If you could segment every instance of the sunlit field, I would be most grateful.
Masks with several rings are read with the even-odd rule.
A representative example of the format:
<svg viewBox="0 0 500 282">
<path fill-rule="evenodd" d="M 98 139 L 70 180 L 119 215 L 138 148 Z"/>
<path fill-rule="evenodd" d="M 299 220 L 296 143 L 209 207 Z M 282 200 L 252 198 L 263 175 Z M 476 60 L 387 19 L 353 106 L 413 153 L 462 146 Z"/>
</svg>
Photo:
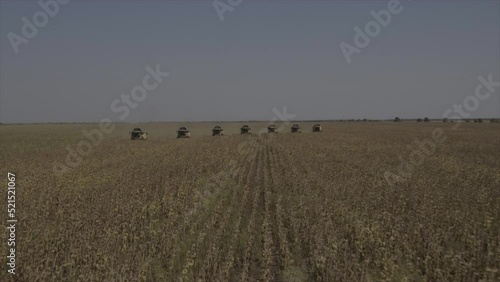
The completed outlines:
<svg viewBox="0 0 500 282">
<path fill-rule="evenodd" d="M 0 125 L 0 163 L 3 175 L 14 171 L 17 176 L 16 213 L 18 217 L 16 279 L 24 281 L 390 281 L 498 281 L 500 264 L 500 123 L 465 123 L 453 130 L 454 123 L 380 122 L 322 123 L 323 133 L 311 133 L 312 123 L 301 122 L 302 133 L 290 133 L 291 124 L 278 124 L 279 134 L 257 134 L 268 123 L 248 123 L 255 134 L 239 135 L 239 128 L 245 123 L 221 123 L 226 136 L 212 138 L 211 131 L 216 123 L 165 123 L 119 124 L 99 142 L 68 162 L 68 149 L 76 152 L 80 141 L 88 139 L 81 132 L 99 128 L 98 124 Z M 397 173 L 403 159 L 408 159 L 418 148 L 413 141 L 431 139 L 436 128 L 442 128 L 446 140 L 436 145 L 403 177 L 391 182 L 386 179 L 387 172 Z M 131 141 L 129 133 L 136 126 L 148 132 L 148 140 Z M 176 131 L 182 125 L 191 130 L 192 138 L 176 139 Z M 54 172 L 54 164 L 67 166 L 64 171 Z M 1 254 L 7 254 L 7 244 L 1 244 Z M 8 232 L 2 232 L 2 241 L 6 243 Z"/>
</svg>

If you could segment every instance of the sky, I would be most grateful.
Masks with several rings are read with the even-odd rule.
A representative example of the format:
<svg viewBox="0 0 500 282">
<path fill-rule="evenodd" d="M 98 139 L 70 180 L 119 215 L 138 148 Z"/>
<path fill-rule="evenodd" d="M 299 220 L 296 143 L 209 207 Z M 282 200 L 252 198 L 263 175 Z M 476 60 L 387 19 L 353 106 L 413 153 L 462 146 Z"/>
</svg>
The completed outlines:
<svg viewBox="0 0 500 282">
<path fill-rule="evenodd" d="M 274 116 L 273 110 L 285 108 L 299 120 L 360 118 L 379 119 L 430 117 L 441 118 L 446 111 L 475 93 L 479 76 L 487 77 L 490 73 L 494 81 L 500 81 L 500 1 L 417 1 L 401 0 L 402 11 L 391 15 L 391 21 L 371 38 L 369 44 L 352 54 L 348 63 L 340 46 L 342 41 L 355 47 L 355 26 L 365 31 L 365 26 L 375 18 L 369 13 L 388 9 L 388 1 L 258 1 L 244 0 L 219 16 L 212 1 L 137 1 L 129 0 L 91 1 L 73 0 L 66 4 L 58 4 L 59 9 L 31 39 L 23 36 L 23 16 L 33 24 L 33 15 L 45 10 L 35 1 L 0 1 L 0 123 L 53 122 L 97 122 L 104 118 L 122 122 L 173 121 L 215 121 L 268 120 Z M 148 85 L 159 83 L 136 103 L 134 108 L 118 99 L 142 87 L 148 67 L 170 73 L 159 82 L 148 76 Z M 472 117 L 500 117 L 500 88 L 472 112 Z M 28 43 L 17 43 L 17 54 L 11 40 L 14 33 Z M 126 117 L 116 107 L 129 107 Z M 227 5 L 229 0 L 217 0 Z"/>
</svg>

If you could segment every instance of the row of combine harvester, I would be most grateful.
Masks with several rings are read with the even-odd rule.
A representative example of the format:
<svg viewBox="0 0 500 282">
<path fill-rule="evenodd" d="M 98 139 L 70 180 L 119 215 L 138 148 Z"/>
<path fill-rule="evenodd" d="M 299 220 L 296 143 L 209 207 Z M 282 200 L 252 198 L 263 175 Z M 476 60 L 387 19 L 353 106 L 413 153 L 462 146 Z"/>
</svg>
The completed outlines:
<svg viewBox="0 0 500 282">
<path fill-rule="evenodd" d="M 131 140 L 146 140 L 148 133 L 139 128 L 135 128 L 130 132 Z M 176 132 L 178 138 L 190 138 L 191 136 L 190 130 L 185 127 L 180 127 Z M 212 136 L 223 136 L 225 135 L 222 127 L 218 125 L 212 129 Z M 251 128 L 247 125 L 243 125 L 240 129 L 240 134 L 251 134 Z M 267 133 L 278 133 L 277 128 L 273 123 L 267 127 Z M 297 124 L 293 124 L 291 128 L 291 133 L 301 133 L 301 127 Z M 312 132 L 322 132 L 322 128 L 320 124 L 315 124 L 312 128 Z"/>
</svg>

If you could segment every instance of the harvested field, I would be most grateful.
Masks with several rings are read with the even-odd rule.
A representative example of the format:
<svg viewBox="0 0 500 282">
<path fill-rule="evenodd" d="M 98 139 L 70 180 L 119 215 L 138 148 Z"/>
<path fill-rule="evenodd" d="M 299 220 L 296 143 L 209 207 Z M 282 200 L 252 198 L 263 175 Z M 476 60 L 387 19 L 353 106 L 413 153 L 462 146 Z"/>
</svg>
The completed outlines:
<svg viewBox="0 0 500 282">
<path fill-rule="evenodd" d="M 500 124 L 464 124 L 455 131 L 450 123 L 383 122 L 365 123 L 322 123 L 323 133 L 311 133 L 313 123 L 302 122 L 302 134 L 290 134 L 290 124 L 279 130 L 280 134 L 239 135 L 241 123 L 222 123 L 226 137 L 210 137 L 214 123 L 169 123 L 121 124 L 74 167 L 58 177 L 53 174 L 54 162 L 64 163 L 67 156 L 66 146 L 73 148 L 84 138 L 80 130 L 93 130 L 98 125 L 0 125 L 0 161 L 3 176 L 9 171 L 17 173 L 18 259 L 18 279 L 25 281 L 380 281 L 498 281 L 500 265 Z M 412 141 L 430 138 L 436 127 L 444 129 L 447 140 L 438 146 L 408 175 L 406 180 L 390 187 L 384 176 L 386 171 L 397 171 L 400 164 L 399 156 L 406 158 L 415 150 Z M 148 141 L 130 141 L 128 133 L 135 126 L 149 132 Z M 192 131 L 192 139 L 175 139 L 175 130 L 184 125 Z M 268 123 L 249 123 L 255 134 Z M 7 245 L 2 243 L 1 252 L 7 254 Z M 7 233 L 2 231 L 2 241 L 6 242 Z"/>
</svg>

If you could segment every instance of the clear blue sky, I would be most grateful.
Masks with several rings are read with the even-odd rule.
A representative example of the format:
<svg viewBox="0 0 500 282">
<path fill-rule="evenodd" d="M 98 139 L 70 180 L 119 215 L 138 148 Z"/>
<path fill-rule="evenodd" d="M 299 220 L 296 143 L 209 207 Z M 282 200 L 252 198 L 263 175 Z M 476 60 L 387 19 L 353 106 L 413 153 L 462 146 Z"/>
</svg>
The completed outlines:
<svg viewBox="0 0 500 282">
<path fill-rule="evenodd" d="M 287 106 L 289 113 L 296 114 L 298 119 L 309 119 L 423 117 L 440 118 L 447 109 L 474 93 L 478 76 L 492 73 L 495 81 L 500 81 L 500 1 L 400 1 L 404 9 L 399 15 L 393 15 L 390 23 L 348 65 L 338 45 L 344 41 L 352 45 L 356 26 L 363 28 L 372 18 L 369 11 L 386 9 L 388 1 L 246 1 L 224 15 L 224 21 L 220 21 L 211 1 L 73 1 L 60 7 L 60 11 L 28 43 L 19 45 L 19 54 L 15 53 L 7 36 L 11 32 L 21 35 L 22 17 L 30 18 L 42 8 L 34 1 L 2 1 L 0 5 L 0 122 L 63 122 L 98 121 L 104 117 L 119 120 L 110 108 L 111 102 L 141 83 L 146 74 L 145 66 L 160 64 L 161 70 L 171 73 L 124 121 L 268 120 L 273 116 L 272 109 Z M 480 106 L 473 116 L 500 117 L 499 89 Z"/>
</svg>

